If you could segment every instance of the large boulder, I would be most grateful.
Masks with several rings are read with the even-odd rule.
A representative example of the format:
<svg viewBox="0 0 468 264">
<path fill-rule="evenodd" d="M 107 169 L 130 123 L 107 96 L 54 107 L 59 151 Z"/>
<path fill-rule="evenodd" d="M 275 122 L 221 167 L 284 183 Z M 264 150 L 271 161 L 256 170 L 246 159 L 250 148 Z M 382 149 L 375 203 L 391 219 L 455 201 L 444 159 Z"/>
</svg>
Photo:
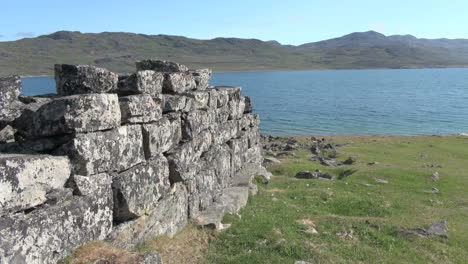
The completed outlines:
<svg viewBox="0 0 468 264">
<path fill-rule="evenodd" d="M 77 65 L 55 64 L 55 76 L 57 91 L 58 94 L 63 96 L 70 95 L 94 93 L 104 93 L 115 92 L 117 91 L 118 75 L 105 69 L 87 65 Z"/>
<path fill-rule="evenodd" d="M 70 175 L 70 166 L 68 158 L 55 156 L 42 155 L 0 154 L 0 215 L 10 212 L 25 210 L 41 204 L 47 201 L 47 193 L 54 189 L 58 189 L 63 188 Z"/>
<path fill-rule="evenodd" d="M 156 103 L 150 95 L 142 94 L 144 95 L 132 95 L 123 97 L 119 97 L 120 108 L 121 112 L 122 123 L 124 124 L 147 123 L 156 121 L 161 118 L 162 114 L 161 104 Z"/>
<path fill-rule="evenodd" d="M 80 133 L 111 129 L 119 126 L 121 122 L 121 114 L 117 95 L 113 94 L 87 94 L 83 95 L 76 95 L 56 98 L 45 104 L 35 111 L 25 111 L 20 118 L 16 119 L 16 125 L 25 136 L 35 137 L 52 136 L 64 134 L 70 134 L 76 132 Z"/>
<path fill-rule="evenodd" d="M 162 92 L 162 88 L 164 79 L 164 75 L 163 73 L 150 70 L 143 70 L 135 73 L 129 76 L 119 76 L 118 89 L 119 94 L 123 95 L 142 94 L 147 94 L 153 97 L 157 97 Z"/>
<path fill-rule="evenodd" d="M 138 244 L 152 237 L 163 235 L 173 236 L 184 228 L 187 223 L 188 215 L 188 195 L 185 186 L 181 183 L 176 183 L 166 197 L 154 204 L 154 209 L 139 217 L 134 220 L 122 223 L 114 227 L 112 233 L 108 236 L 107 240 L 113 243 L 114 245 L 125 248 L 132 248 Z"/>
<path fill-rule="evenodd" d="M 163 92 L 166 93 L 183 93 L 192 90 L 196 89 L 196 84 L 195 79 L 193 75 L 187 72 L 173 72 L 171 73 L 165 73 L 164 81 L 163 86 Z"/>
<path fill-rule="evenodd" d="M 130 220 L 143 215 L 155 208 L 159 200 L 167 195 L 170 188 L 168 163 L 165 157 L 161 153 L 159 155 L 150 160 L 147 164 L 143 164 L 135 166 L 117 175 L 113 180 L 112 186 L 114 195 L 114 220 L 118 222 L 122 222 Z"/>
<path fill-rule="evenodd" d="M 185 72 L 189 70 L 186 66 L 173 62 L 158 60 L 141 60 L 143 61 L 136 62 L 136 67 L 138 71 L 149 70 L 161 72 Z"/>
<path fill-rule="evenodd" d="M 164 153 L 178 145 L 182 137 L 181 124 L 180 115 L 173 113 L 175 114 L 167 114 L 160 120 L 156 122 L 151 124 L 147 124 L 143 125 L 143 139 L 145 150 L 145 155 L 147 159 L 155 156 L 160 153 Z"/>
<path fill-rule="evenodd" d="M 67 256 L 75 249 L 90 241 L 101 240 L 105 239 L 112 229 L 112 205 L 111 176 L 103 174 L 88 179 L 93 182 L 87 185 L 77 187 L 84 192 L 84 196 L 67 196 L 57 201 L 57 203 L 46 204 L 40 208 L 26 214 L 18 214 L 0 217 L 0 259 L 2 263 L 34 264 L 51 263 L 56 263 Z"/>
</svg>

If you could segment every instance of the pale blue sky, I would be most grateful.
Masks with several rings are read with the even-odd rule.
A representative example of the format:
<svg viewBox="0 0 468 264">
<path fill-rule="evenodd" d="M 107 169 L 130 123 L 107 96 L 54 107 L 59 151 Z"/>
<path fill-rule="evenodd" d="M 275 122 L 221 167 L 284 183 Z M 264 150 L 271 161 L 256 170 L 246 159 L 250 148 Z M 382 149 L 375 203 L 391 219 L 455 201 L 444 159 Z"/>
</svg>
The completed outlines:
<svg viewBox="0 0 468 264">
<path fill-rule="evenodd" d="M 394 0 L 390 1 L 368 0 L 294 0 L 283 1 L 267 0 L 249 1 L 239 0 L 235 1 L 193 0 L 164 1 L 136 0 L 132 1 L 112 0 L 0 0 L 0 41 L 5 41 L 51 33 L 60 30 L 74 30 L 84 32 L 92 32 L 115 31 L 154 34 L 180 35 L 194 38 L 205 39 L 221 37 L 255 38 L 263 40 L 277 40 L 284 44 L 300 44 L 327 39 L 358 31 L 376 30 L 387 35 L 400 34 L 411 34 L 417 37 L 432 38 L 468 38 L 468 0 Z"/>
</svg>

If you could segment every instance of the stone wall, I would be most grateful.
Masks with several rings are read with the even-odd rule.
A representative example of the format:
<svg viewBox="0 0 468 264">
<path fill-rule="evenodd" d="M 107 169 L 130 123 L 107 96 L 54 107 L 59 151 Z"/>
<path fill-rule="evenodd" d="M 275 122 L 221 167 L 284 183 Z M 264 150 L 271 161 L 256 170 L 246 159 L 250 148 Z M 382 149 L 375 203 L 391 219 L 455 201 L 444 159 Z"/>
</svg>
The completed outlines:
<svg viewBox="0 0 468 264">
<path fill-rule="evenodd" d="M 266 181 L 269 175 L 262 166 L 258 116 L 253 114 L 250 98 L 241 96 L 241 89 L 237 87 L 209 87 L 211 71 L 207 69 L 193 70 L 173 62 L 146 60 L 137 62 L 135 73 L 123 76 L 96 67 L 80 65 L 55 65 L 57 95 L 30 97 L 21 95 L 21 80 L 17 76 L 0 78 L 0 263 L 54 263 L 85 243 L 94 240 L 106 240 L 125 248 L 130 248 L 151 237 L 162 235 L 175 235 L 191 220 L 199 224 L 222 228 L 221 219 L 225 213 L 235 213 L 246 204 L 249 194 L 256 194 L 256 186 L 251 182 L 254 175 L 262 175 Z"/>
</svg>

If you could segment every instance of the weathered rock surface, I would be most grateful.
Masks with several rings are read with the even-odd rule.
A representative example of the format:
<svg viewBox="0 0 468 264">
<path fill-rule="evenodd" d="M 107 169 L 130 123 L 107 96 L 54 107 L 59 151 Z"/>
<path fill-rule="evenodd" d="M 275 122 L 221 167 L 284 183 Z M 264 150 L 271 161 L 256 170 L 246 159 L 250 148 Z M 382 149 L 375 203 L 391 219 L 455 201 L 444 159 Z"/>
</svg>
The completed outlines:
<svg viewBox="0 0 468 264">
<path fill-rule="evenodd" d="M 126 248 L 130 248 L 145 240 L 156 236 L 165 235 L 172 236 L 183 229 L 187 222 L 188 218 L 188 214 L 187 210 L 188 206 L 188 194 L 185 186 L 181 183 L 176 183 L 168 196 L 164 198 L 156 204 L 154 210 L 148 212 L 144 215 L 134 220 L 117 225 L 108 237 L 109 241 L 118 246 Z"/>
<path fill-rule="evenodd" d="M 147 123 L 156 121 L 162 117 L 162 110 L 160 105 L 156 103 L 150 95 L 142 94 L 144 95 L 132 95 L 123 97 L 119 97 L 119 101 L 121 113 L 121 119 L 123 124 Z"/>
<path fill-rule="evenodd" d="M 163 264 L 162 258 L 161 257 L 159 253 L 153 250 L 152 250 L 145 252 L 142 256 L 142 258 L 139 263 L 140 264 Z"/>
<path fill-rule="evenodd" d="M 90 185 L 96 187 L 90 196 L 73 196 L 53 205 L 46 205 L 28 214 L 18 214 L 0 217 L 0 254 L 2 263 L 23 263 L 31 264 L 54 263 L 70 254 L 72 250 L 90 241 L 105 239 L 112 229 L 112 195 L 110 185 L 111 178 L 107 175 L 101 175 L 91 178 L 95 181 Z"/>
<path fill-rule="evenodd" d="M 208 88 L 210 79 L 211 79 L 212 73 L 213 72 L 209 69 L 197 69 L 199 70 L 194 70 L 190 71 L 193 76 L 194 76 L 197 90 L 204 90 Z"/>
<path fill-rule="evenodd" d="M 176 111 L 186 112 L 190 111 L 192 108 L 192 103 L 194 103 L 185 96 L 179 95 L 164 94 L 162 100 L 162 108 L 164 113 L 171 112 L 178 112 Z"/>
<path fill-rule="evenodd" d="M 136 67 L 138 71 L 146 70 L 150 70 L 160 72 L 184 72 L 188 71 L 188 68 L 184 65 L 173 62 L 158 60 L 141 60 L 143 61 L 136 62 Z"/>
<path fill-rule="evenodd" d="M 163 88 L 163 92 L 168 93 L 183 93 L 188 91 L 193 90 L 196 88 L 196 84 L 194 76 L 187 72 L 173 72 L 171 73 L 165 73 L 164 78 Z"/>
<path fill-rule="evenodd" d="M 335 178 L 335 177 L 327 173 L 322 172 L 319 170 L 314 171 L 316 172 L 312 172 L 306 171 L 298 172 L 295 176 L 295 178 L 306 179 L 317 179 L 334 180 Z"/>
<path fill-rule="evenodd" d="M 16 121 L 17 125 L 23 134 L 27 136 L 37 137 L 42 136 L 50 136 L 74 133 L 90 132 L 111 129 L 119 126 L 121 121 L 121 115 L 117 95 L 109 94 L 87 94 L 85 95 L 76 95 L 57 98 L 43 105 L 36 111 L 27 111 Z"/>
<path fill-rule="evenodd" d="M 63 96 L 70 95 L 94 93 L 104 93 L 115 92 L 117 91 L 118 75 L 105 69 L 86 65 L 75 65 L 57 64 L 55 67 L 55 76 L 57 91 L 58 94 Z"/>
<path fill-rule="evenodd" d="M 137 165 L 117 175 L 113 180 L 112 186 L 114 195 L 114 221 L 121 222 L 133 219 L 143 215 L 147 212 L 153 210 L 157 203 L 162 198 L 168 193 L 170 188 L 169 177 L 169 169 L 167 159 L 161 154 L 155 157 L 146 164 Z"/>
<path fill-rule="evenodd" d="M 275 164 L 279 164 L 282 162 L 277 159 L 273 157 L 264 157 L 262 165 L 267 166 Z"/>
<path fill-rule="evenodd" d="M 47 193 L 54 189 L 58 189 L 63 188 L 70 175 L 70 165 L 67 157 L 57 157 L 46 155 L 31 155 L 9 154 L 0 154 L 0 215 L 12 212 L 24 210 L 42 204 L 47 201 Z"/>
<path fill-rule="evenodd" d="M 14 102 L 14 101 L 18 100 L 18 96 L 20 95 L 22 87 L 21 80 L 19 76 L 11 76 L 7 77 L 0 77 L 0 108 L 2 108 Z"/>
<path fill-rule="evenodd" d="M 10 126 L 8 125 L 2 129 L 0 129 L 0 144 L 5 143 L 14 142 L 15 140 L 14 136 L 15 132 L 15 130 Z"/>
<path fill-rule="evenodd" d="M 143 125 L 143 139 L 145 150 L 145 155 L 147 159 L 156 156 L 157 154 L 166 152 L 171 149 L 177 146 L 180 141 L 182 137 L 181 125 L 180 116 L 177 114 L 169 114 L 164 116 L 162 119 L 155 123 Z"/>
<path fill-rule="evenodd" d="M 103 172 L 116 171 L 122 171 L 142 162 L 145 161 L 143 145 L 143 138 L 141 126 L 136 125 L 124 126 L 117 129 L 101 132 L 97 132 L 85 134 L 80 134 L 68 143 L 60 148 L 56 153 L 69 156 L 72 166 L 72 170 L 75 174 L 86 175 L 90 175 Z"/>
<path fill-rule="evenodd" d="M 152 97 L 156 97 L 161 94 L 164 80 L 164 73 L 158 72 L 151 70 L 141 70 L 129 76 L 119 76 L 118 89 L 118 93 L 122 95 L 146 94 Z"/>
</svg>

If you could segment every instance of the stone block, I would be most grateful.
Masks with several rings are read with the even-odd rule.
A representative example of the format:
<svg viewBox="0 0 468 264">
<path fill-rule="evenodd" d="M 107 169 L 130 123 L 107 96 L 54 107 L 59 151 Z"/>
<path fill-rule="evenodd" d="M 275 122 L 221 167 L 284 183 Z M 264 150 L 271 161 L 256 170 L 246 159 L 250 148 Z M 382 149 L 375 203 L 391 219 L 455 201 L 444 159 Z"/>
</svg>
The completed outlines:
<svg viewBox="0 0 468 264">
<path fill-rule="evenodd" d="M 147 159 L 155 156 L 160 153 L 164 153 L 178 145 L 182 137 L 181 124 L 180 115 L 176 114 L 167 114 L 160 120 L 156 122 L 151 124 L 147 124 L 143 125 L 143 139 L 145 151 L 145 155 Z"/>
<path fill-rule="evenodd" d="M 188 99 L 192 101 L 192 107 L 193 109 L 202 110 L 207 110 L 208 108 L 208 104 L 210 99 L 210 95 L 209 92 L 203 91 L 191 91 L 184 94 Z"/>
<path fill-rule="evenodd" d="M 162 88 L 164 80 L 164 75 L 163 73 L 150 70 L 143 70 L 135 73 L 129 76 L 119 76 L 118 89 L 118 93 L 121 95 L 147 94 L 153 97 L 157 97 L 162 92 Z"/>
<path fill-rule="evenodd" d="M 136 165 L 145 161 L 143 142 L 143 138 L 142 127 L 139 125 L 129 125 L 118 128 L 118 151 L 119 152 L 112 154 L 115 155 L 118 153 L 117 162 L 117 167 L 118 171 L 126 170 Z"/>
<path fill-rule="evenodd" d="M 190 71 L 193 76 L 194 76 L 196 84 L 196 89 L 199 90 L 204 90 L 208 88 L 210 80 L 212 75 L 212 71 L 209 69 L 199 69 L 195 70 L 192 70 Z"/>
<path fill-rule="evenodd" d="M 171 73 L 165 73 L 163 87 L 163 92 L 166 93 L 183 93 L 192 90 L 196 89 L 196 85 L 194 76 L 187 72 L 173 72 Z"/>
<path fill-rule="evenodd" d="M 100 175 L 100 177 L 93 177 L 90 186 L 96 186 L 93 192 L 84 196 L 72 196 L 56 204 L 44 206 L 27 214 L 17 214 L 0 218 L 0 259 L 3 263 L 29 263 L 33 264 L 56 263 L 67 256 L 76 248 L 90 241 L 101 240 L 105 239 L 112 229 L 112 194 L 110 186 L 111 178 L 107 175 Z"/>
<path fill-rule="evenodd" d="M 174 112 L 180 111 L 183 112 L 187 112 L 191 110 L 192 110 L 192 106 L 193 100 L 189 100 L 186 96 L 180 95 L 175 94 L 175 95 L 168 94 L 164 94 L 163 97 L 162 101 L 162 105 L 163 113 Z"/>
<path fill-rule="evenodd" d="M 122 222 L 130 220 L 143 215 L 154 209 L 158 201 L 168 193 L 170 188 L 168 163 L 165 157 L 160 153 L 145 164 L 135 166 L 117 175 L 113 180 L 112 186 L 114 195 L 114 220 L 118 222 Z"/>
<path fill-rule="evenodd" d="M 36 137 L 50 136 L 75 133 L 76 132 L 80 133 L 111 129 L 119 126 L 121 122 L 121 114 L 117 95 L 113 94 L 87 94 L 85 95 L 76 95 L 57 98 L 43 105 L 36 111 L 25 111 L 21 117 L 16 122 L 18 129 L 27 136 Z"/>
<path fill-rule="evenodd" d="M 15 101 L 17 101 L 19 96 L 21 92 L 22 86 L 21 80 L 19 76 L 9 76 L 7 77 L 0 77 L 0 108 L 3 108 Z"/>
<path fill-rule="evenodd" d="M 55 156 L 43 155 L 0 154 L 0 215 L 10 212 L 25 210 L 44 203 L 47 199 L 46 194 L 53 189 L 58 189 L 63 188 L 70 175 L 70 164 L 68 158 Z"/>
<path fill-rule="evenodd" d="M 183 139 L 187 140 L 191 140 L 200 133 L 200 132 L 209 128 L 215 123 L 215 113 L 211 111 L 194 110 L 194 111 L 182 114 L 182 133 Z"/>
<path fill-rule="evenodd" d="M 118 75 L 105 69 L 87 65 L 76 65 L 56 64 L 54 68 L 55 70 L 55 76 L 57 92 L 58 94 L 63 96 L 80 94 L 99 93 L 111 93 L 117 91 Z"/>
<path fill-rule="evenodd" d="M 133 248 L 138 244 L 150 238 L 163 235 L 172 236 L 183 229 L 187 223 L 188 217 L 188 195 L 185 186 L 181 183 L 176 183 L 166 197 L 156 203 L 154 209 L 146 214 L 131 221 L 119 224 L 120 225 L 115 226 L 112 232 L 108 237 L 108 241 L 117 246 L 125 248 Z"/>
<path fill-rule="evenodd" d="M 253 110 L 252 104 L 251 100 L 249 96 L 244 96 L 246 97 L 242 97 L 244 101 L 245 106 L 244 109 L 244 114 L 247 113 L 251 113 Z"/>
<path fill-rule="evenodd" d="M 159 72 L 184 72 L 188 71 L 188 68 L 184 65 L 173 62 L 158 60 L 141 60 L 143 61 L 136 62 L 136 68 L 138 71 L 147 70 L 151 70 Z"/>
<path fill-rule="evenodd" d="M 146 94 L 140 95 L 132 95 L 123 97 L 119 97 L 119 101 L 121 113 L 121 119 L 123 124 L 147 123 L 156 121 L 161 118 L 162 112 L 161 105 L 156 103 L 151 96 Z"/>
</svg>

